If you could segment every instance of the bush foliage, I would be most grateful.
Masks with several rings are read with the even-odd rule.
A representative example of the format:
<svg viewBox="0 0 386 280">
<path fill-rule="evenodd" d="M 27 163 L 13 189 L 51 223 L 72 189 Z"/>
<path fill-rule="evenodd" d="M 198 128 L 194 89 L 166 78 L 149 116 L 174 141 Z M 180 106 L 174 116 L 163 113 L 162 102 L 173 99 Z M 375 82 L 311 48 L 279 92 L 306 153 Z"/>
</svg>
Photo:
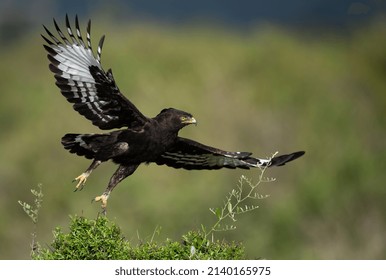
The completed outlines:
<svg viewBox="0 0 386 280">
<path fill-rule="evenodd" d="M 83 217 L 76 216 L 71 218 L 70 229 L 69 233 L 64 233 L 61 228 L 56 228 L 54 232 L 54 240 L 48 249 L 39 249 L 33 256 L 34 259 L 57 260 L 103 260 L 109 259 L 122 260 L 128 259 L 143 260 L 181 260 L 194 259 L 198 260 L 213 259 L 241 259 L 245 258 L 243 246 L 234 242 L 228 243 L 224 241 L 209 241 L 201 231 L 191 231 L 182 236 L 181 241 L 173 241 L 169 239 L 163 242 L 158 243 L 152 240 L 133 246 L 126 239 L 123 235 L 119 226 L 104 216 L 99 216 L 96 220 Z"/>
</svg>

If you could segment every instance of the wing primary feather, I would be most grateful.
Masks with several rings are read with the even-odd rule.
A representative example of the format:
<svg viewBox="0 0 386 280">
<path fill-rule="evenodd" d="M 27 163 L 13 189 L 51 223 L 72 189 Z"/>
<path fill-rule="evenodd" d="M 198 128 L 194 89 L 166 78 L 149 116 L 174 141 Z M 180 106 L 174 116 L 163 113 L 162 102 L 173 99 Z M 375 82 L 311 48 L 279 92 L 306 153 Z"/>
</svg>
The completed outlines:
<svg viewBox="0 0 386 280">
<path fill-rule="evenodd" d="M 49 58 L 48 55 L 50 55 L 55 56 L 56 54 L 56 53 L 50 46 L 44 45 L 43 46 L 48 53 L 47 57 Z"/>
<path fill-rule="evenodd" d="M 79 45 L 78 44 L 78 43 L 76 39 L 73 34 L 69 20 L 67 13 L 65 18 L 67 31 L 72 40 L 73 44 Z"/>
<path fill-rule="evenodd" d="M 49 64 L 49 67 L 50 71 L 58 75 L 62 75 L 64 73 L 53 64 Z"/>
<path fill-rule="evenodd" d="M 70 45 L 72 44 L 68 41 L 68 40 L 64 35 L 58 25 L 55 19 L 53 19 L 54 24 L 57 31 L 59 35 L 65 44 Z"/>
<path fill-rule="evenodd" d="M 97 54 L 97 60 L 100 64 L 101 62 L 101 54 L 102 50 L 105 37 L 105 35 L 103 35 L 100 40 L 98 45 Z"/>
<path fill-rule="evenodd" d="M 49 55 L 47 56 L 52 65 L 55 66 L 57 69 L 57 67 L 60 63 L 59 61 L 55 59 L 52 55 Z"/>
<path fill-rule="evenodd" d="M 44 28 L 47 33 L 55 43 L 55 44 L 60 45 L 62 45 L 62 42 L 61 42 L 47 29 L 45 25 L 43 25 Z"/>
<path fill-rule="evenodd" d="M 53 42 L 51 41 L 43 35 L 41 33 L 42 38 L 47 42 L 47 44 L 51 46 L 55 44 L 51 43 Z M 44 45 L 42 45 L 46 48 L 48 46 Z"/>
<path fill-rule="evenodd" d="M 78 39 L 79 42 L 82 47 L 87 48 L 83 40 L 80 29 L 79 22 L 77 14 L 75 18 L 75 23 L 76 31 Z"/>
<path fill-rule="evenodd" d="M 87 40 L 88 47 L 92 52 L 91 37 L 91 20 L 88 21 L 87 30 L 86 38 Z"/>
</svg>

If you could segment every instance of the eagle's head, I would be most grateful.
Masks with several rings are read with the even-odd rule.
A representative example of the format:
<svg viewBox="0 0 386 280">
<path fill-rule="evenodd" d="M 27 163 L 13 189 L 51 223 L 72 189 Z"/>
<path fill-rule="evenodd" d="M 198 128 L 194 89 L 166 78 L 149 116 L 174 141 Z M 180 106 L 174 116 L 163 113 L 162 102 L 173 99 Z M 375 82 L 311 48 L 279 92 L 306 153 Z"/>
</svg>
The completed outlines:
<svg viewBox="0 0 386 280">
<path fill-rule="evenodd" d="M 171 108 L 167 108 L 169 109 L 163 109 L 154 119 L 162 126 L 166 128 L 166 127 L 172 130 L 177 131 L 186 126 L 190 124 L 197 124 L 197 122 L 195 118 L 189 113 L 177 109 Z"/>
</svg>

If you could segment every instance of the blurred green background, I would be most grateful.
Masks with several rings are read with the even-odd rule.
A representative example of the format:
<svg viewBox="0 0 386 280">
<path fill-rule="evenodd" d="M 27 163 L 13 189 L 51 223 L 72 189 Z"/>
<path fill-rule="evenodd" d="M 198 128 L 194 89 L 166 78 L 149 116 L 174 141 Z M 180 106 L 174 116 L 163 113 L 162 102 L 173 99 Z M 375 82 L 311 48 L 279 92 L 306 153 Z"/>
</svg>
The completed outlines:
<svg viewBox="0 0 386 280">
<path fill-rule="evenodd" d="M 307 152 L 304 157 L 284 167 L 267 170 L 265 175 L 277 178 L 275 182 L 262 185 L 259 192 L 271 196 L 258 202 L 260 207 L 257 211 L 241 216 L 232 232 L 220 233 L 215 237 L 244 242 L 248 258 L 287 259 L 386 259 L 386 148 L 386 19 L 379 14 L 364 21 L 355 20 L 344 26 L 295 27 L 268 21 L 254 25 L 234 27 L 196 19 L 189 23 L 179 24 L 148 20 L 114 20 L 114 8 L 106 13 L 94 9 L 80 19 L 84 28 L 89 17 L 93 20 L 92 37 L 95 45 L 102 34 L 106 34 L 102 63 L 106 70 L 111 67 L 120 90 L 147 116 L 154 116 L 164 107 L 175 107 L 192 113 L 200 125 L 184 128 L 179 134 L 222 149 L 249 151 L 260 157 L 267 157 L 277 151 L 285 153 L 303 149 Z M 67 227 L 70 215 L 83 215 L 89 218 L 97 217 L 101 205 L 89 202 L 102 192 L 116 167 L 111 163 L 102 164 L 89 178 L 83 191 L 74 193 L 72 180 L 88 167 L 90 161 L 70 154 L 61 147 L 60 138 L 66 133 L 98 132 L 97 128 L 73 110 L 60 93 L 48 68 L 48 62 L 41 37 L 43 23 L 52 29 L 51 17 L 58 14 L 61 27 L 64 22 L 64 11 L 35 18 L 27 32 L 20 31 L 15 24 L 22 21 L 16 16 L 10 28 L 1 27 L 0 59 L 0 259 L 28 259 L 33 225 L 16 201 L 20 200 L 32 203 L 31 189 L 43 184 L 44 199 L 37 230 L 38 240 L 44 247 L 53 239 L 52 231 L 56 226 Z M 163 228 L 157 240 L 177 239 L 188 230 L 213 225 L 214 219 L 208 209 L 222 204 L 226 194 L 234 188 L 242 174 L 256 181 L 259 174 L 258 170 L 185 171 L 151 165 L 144 165 L 115 189 L 109 200 L 108 217 L 121 226 L 126 238 L 134 243 L 151 236 L 158 225 Z"/>
</svg>

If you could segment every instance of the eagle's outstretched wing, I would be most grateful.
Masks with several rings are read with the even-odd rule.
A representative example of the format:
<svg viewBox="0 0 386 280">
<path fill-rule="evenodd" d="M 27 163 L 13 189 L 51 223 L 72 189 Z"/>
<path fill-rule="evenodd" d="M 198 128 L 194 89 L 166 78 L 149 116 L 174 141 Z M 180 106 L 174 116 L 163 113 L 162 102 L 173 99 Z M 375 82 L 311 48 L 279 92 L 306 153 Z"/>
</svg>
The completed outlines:
<svg viewBox="0 0 386 280">
<path fill-rule="evenodd" d="M 285 155 L 276 156 L 271 159 L 262 159 L 251 157 L 251 153 L 247 152 L 229 152 L 204 145 L 192 140 L 180 137 L 178 137 L 176 143 L 168 150 L 159 157 L 155 162 L 159 165 L 165 165 L 176 168 L 181 168 L 191 170 L 231 168 L 231 169 L 238 168 L 248 169 L 250 168 L 270 166 L 280 166 L 303 155 L 304 151 L 301 151 Z"/>
<path fill-rule="evenodd" d="M 143 125 L 147 119 L 119 90 L 114 80 L 111 70 L 105 72 L 101 66 L 101 54 L 104 36 L 100 40 L 97 51 L 96 57 L 92 50 L 90 35 L 91 21 L 88 22 L 87 33 L 87 43 L 83 40 L 79 26 L 78 18 L 75 19 L 76 35 L 73 32 L 66 14 L 66 27 L 69 36 L 68 39 L 63 33 L 54 19 L 54 24 L 61 40 L 56 37 L 44 26 L 45 29 L 51 40 L 42 35 L 43 39 L 49 44 L 44 46 L 48 53 L 48 58 L 50 61 L 49 69 L 55 74 L 56 84 L 69 102 L 73 103 L 73 108 L 88 119 L 95 125 L 102 129 L 110 129 L 124 127 L 132 128 Z"/>
</svg>

